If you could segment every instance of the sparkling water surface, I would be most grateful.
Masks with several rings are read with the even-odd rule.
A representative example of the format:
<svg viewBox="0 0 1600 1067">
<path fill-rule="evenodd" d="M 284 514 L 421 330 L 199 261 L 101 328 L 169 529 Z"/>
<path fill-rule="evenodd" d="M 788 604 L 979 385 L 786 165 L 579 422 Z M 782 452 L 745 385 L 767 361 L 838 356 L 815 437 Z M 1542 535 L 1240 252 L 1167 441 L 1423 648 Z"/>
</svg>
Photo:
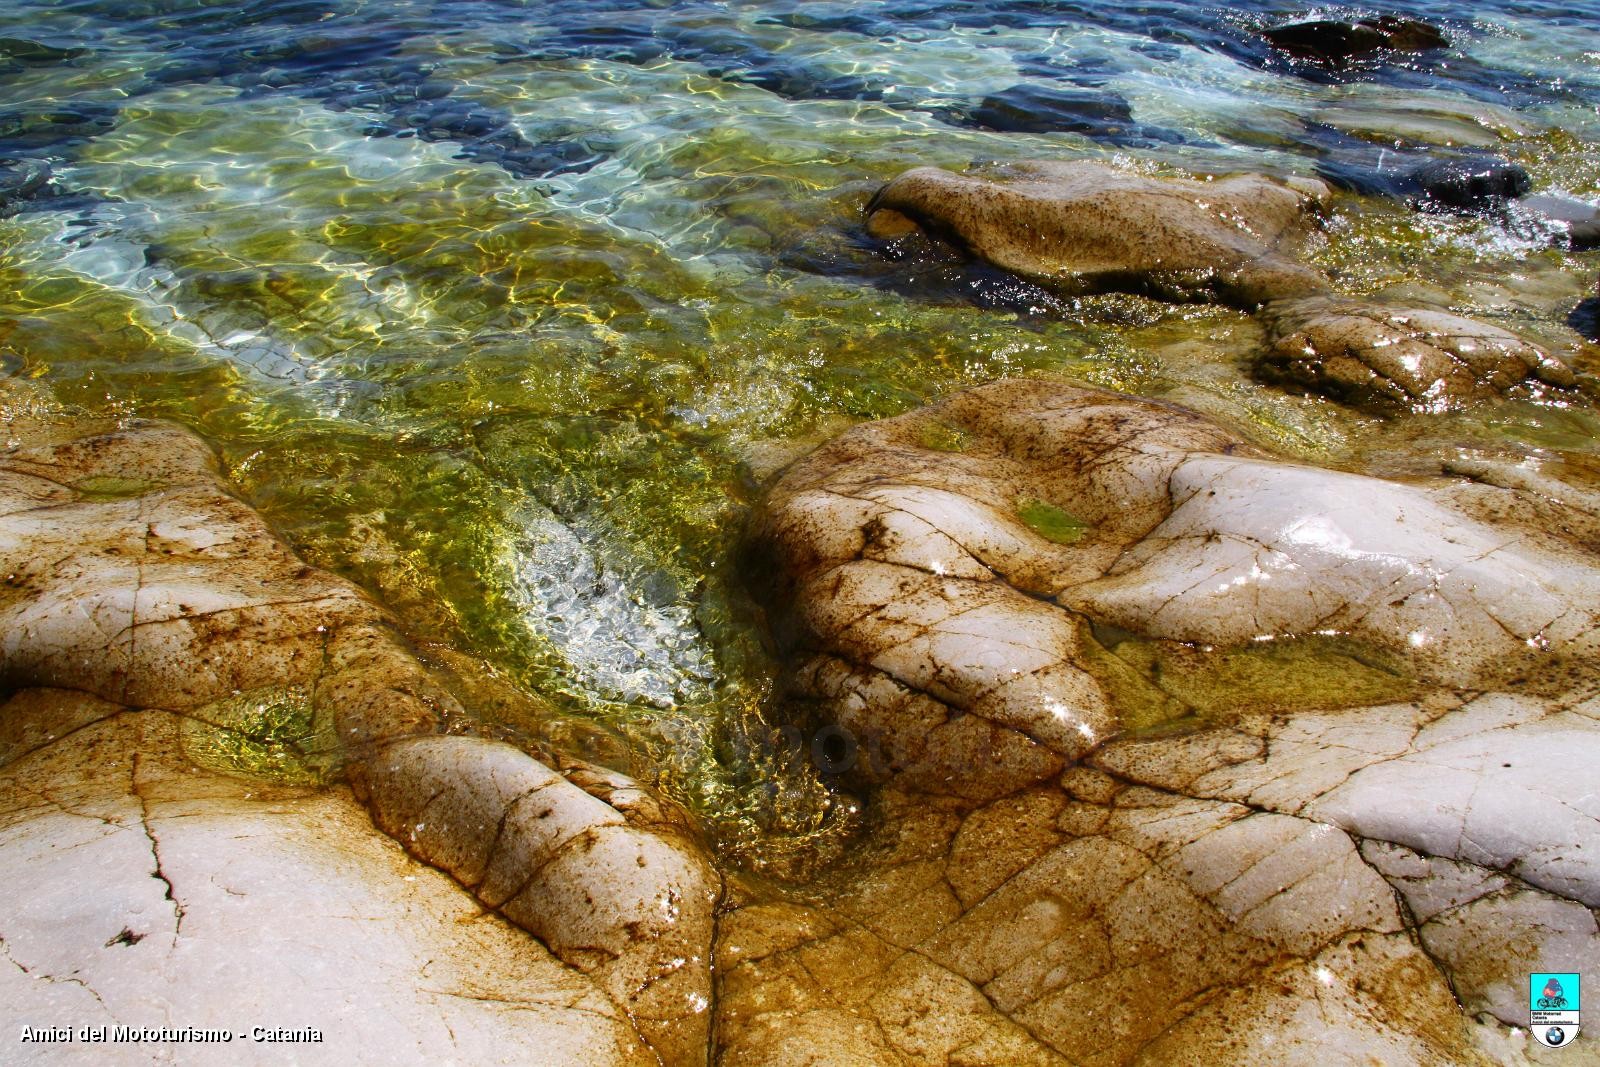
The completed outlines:
<svg viewBox="0 0 1600 1067">
<path fill-rule="evenodd" d="M 1418 2 L 1393 11 L 1437 22 L 1454 40 L 1450 50 L 1324 70 L 1274 55 L 1256 31 L 1284 19 L 1378 12 L 1274 3 L 588 3 L 131 0 L 5 4 L 0 21 L 0 369 L 44 381 L 64 404 L 183 421 L 216 445 L 235 484 L 305 556 L 361 583 L 391 606 L 426 653 L 515 694 L 481 707 L 512 732 L 542 733 L 657 781 L 707 818 L 727 856 L 783 873 L 847 833 L 854 809 L 773 739 L 787 712 L 774 702 L 776 672 L 739 570 L 739 535 L 762 478 L 811 440 L 1002 375 L 1058 376 L 1193 404 L 1278 451 L 1329 466 L 1400 473 L 1436 467 L 1449 450 L 1514 442 L 1586 456 L 1596 451 L 1594 409 L 1574 400 L 1513 401 L 1472 412 L 1378 423 L 1330 404 L 1256 385 L 1245 372 L 1260 329 L 1243 313 L 1117 297 L 1064 300 L 976 270 L 925 276 L 881 258 L 861 232 L 861 209 L 878 184 L 909 166 L 1026 158 L 1108 158 L 1154 173 L 1256 171 L 1328 176 L 1344 188 L 1313 256 L 1344 290 L 1431 300 L 1538 337 L 1588 371 L 1599 353 L 1567 321 L 1594 286 L 1595 259 L 1555 250 L 1535 219 L 1418 213 L 1395 195 L 1408 169 L 1444 154 L 1493 153 L 1526 166 L 1538 190 L 1600 201 L 1600 4 Z M 986 101 L 1055 99 L 1051 131 L 985 129 Z"/>
</svg>

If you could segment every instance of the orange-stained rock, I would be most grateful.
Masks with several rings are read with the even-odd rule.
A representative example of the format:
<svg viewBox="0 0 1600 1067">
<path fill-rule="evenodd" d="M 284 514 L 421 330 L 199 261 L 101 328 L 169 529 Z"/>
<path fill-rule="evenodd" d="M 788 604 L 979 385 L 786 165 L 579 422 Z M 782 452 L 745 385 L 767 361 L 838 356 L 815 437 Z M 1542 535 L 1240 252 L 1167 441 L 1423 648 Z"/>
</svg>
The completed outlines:
<svg viewBox="0 0 1600 1067">
<path fill-rule="evenodd" d="M 1006 381 L 974 389 L 906 416 L 856 427 L 786 470 L 751 528 L 781 646 L 790 657 L 789 706 L 846 729 L 859 745 L 855 780 L 873 791 L 868 836 L 849 865 L 801 894 L 744 899 L 719 925 L 718 1033 L 726 1063 L 1241 1063 L 1537 1063 L 1514 984 L 1537 958 L 1600 982 L 1600 817 L 1588 771 L 1600 757 L 1600 678 L 1593 667 L 1600 580 L 1579 485 L 1559 504 L 1544 483 L 1437 478 L 1405 484 L 1278 461 L 1192 411 L 1044 381 Z M 832 1052 L 784 1036 L 799 1022 Z M 1560 511 L 1559 535 L 1539 528 Z"/>
<path fill-rule="evenodd" d="M 161 763 L 164 782 L 185 781 L 186 758 L 211 776 L 187 778 L 199 792 L 173 792 L 195 860 L 187 878 L 214 883 L 221 864 L 263 864 L 235 838 L 257 836 L 288 852 L 282 876 L 266 873 L 278 910 L 260 915 L 260 930 L 296 920 L 329 932 L 293 949 L 290 970 L 342 973 L 358 931 L 391 928 L 407 917 L 405 886 L 363 884 L 392 876 L 396 863 L 355 862 L 332 881 L 295 874 L 327 866 L 333 847 L 364 856 L 380 845 L 349 845 L 351 794 L 341 786 L 278 810 L 235 803 L 250 787 L 217 774 L 316 784 L 342 769 L 376 821 L 417 858 L 452 875 L 491 909 L 540 940 L 520 939 L 538 979 L 525 991 L 487 977 L 483 1001 L 519 1005 L 548 987 L 561 1004 L 471 1035 L 471 1043 L 507 1042 L 586 1062 L 704 1064 L 709 1046 L 713 913 L 722 886 L 684 814 L 621 776 L 566 759 L 558 772 L 509 744 L 460 735 L 471 722 L 450 692 L 413 654 L 386 613 L 350 583 L 305 564 L 220 480 L 207 446 L 179 427 L 151 422 L 96 423 L 30 410 L 9 424 L 12 445 L 0 455 L 0 678 L 10 699 L 0 720 L 0 790 L 11 806 L 0 815 L 15 832 L 0 841 L 0 868 L 7 871 L 57 838 L 56 805 L 31 799 L 81 793 L 120 810 L 143 804 L 147 835 L 153 810 L 139 770 Z M 457 1054 L 419 1014 L 403 975 L 389 998 L 341 998 L 338 984 L 315 979 L 294 991 L 323 1017 L 351 1011 L 392 1013 L 422 1059 Z M 151 877 L 115 848 L 94 846 L 58 872 L 80 893 L 113 904 L 123 882 Z M 441 957 L 426 964 L 453 973 L 476 965 L 459 940 L 430 932 L 447 908 L 430 873 L 417 941 Z M 56 927 L 70 908 L 58 901 L 0 931 L 51 952 L 78 951 Z M 173 1005 L 204 1005 L 219 992 L 186 971 L 156 982 Z M 303 820 L 340 820 L 334 838 L 307 835 Z M 183 907 L 169 878 L 176 914 L 169 947 L 182 947 Z M 499 923 L 502 951 L 514 957 L 519 934 Z M 93 776 L 99 765 L 131 767 L 133 778 Z M 249 991 L 251 955 L 243 950 L 235 962 Z M 356 1042 L 352 1059 L 364 1063 L 372 1049 Z M 139 985 L 142 962 L 120 980 Z"/>
</svg>

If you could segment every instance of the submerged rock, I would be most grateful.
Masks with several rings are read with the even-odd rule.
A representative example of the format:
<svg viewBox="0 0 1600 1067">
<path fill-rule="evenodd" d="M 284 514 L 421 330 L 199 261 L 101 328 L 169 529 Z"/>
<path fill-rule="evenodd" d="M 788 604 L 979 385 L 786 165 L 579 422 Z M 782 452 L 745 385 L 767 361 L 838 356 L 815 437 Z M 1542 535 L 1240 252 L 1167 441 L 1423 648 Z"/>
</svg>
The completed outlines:
<svg viewBox="0 0 1600 1067">
<path fill-rule="evenodd" d="M 1124 128 L 1133 121 L 1130 108 L 1126 101 L 1116 95 L 1083 89 L 1059 89 L 1020 84 L 984 98 L 970 113 L 972 124 L 999 131 L 1030 132 L 1068 132 L 1099 133 L 1110 127 Z"/>
<path fill-rule="evenodd" d="M 1333 295 L 1330 279 L 1295 259 L 1329 190 L 1318 181 L 1239 176 L 1217 181 L 1146 178 L 1097 162 L 1019 164 L 998 172 L 1005 180 L 966 176 L 926 167 L 909 170 L 882 188 L 868 207 L 867 231 L 888 244 L 888 256 L 928 235 L 951 242 L 968 255 L 1057 293 L 1124 291 L 1180 302 L 1219 301 L 1264 313 L 1269 346 L 1257 363 L 1258 374 L 1380 411 L 1436 411 L 1495 396 L 1530 382 L 1565 388 L 1576 382 L 1570 367 L 1537 345 L 1497 327 L 1433 308 L 1396 306 Z"/>
<path fill-rule="evenodd" d="M 1537 383 L 1568 388 L 1576 381 L 1570 368 L 1540 347 L 1505 330 L 1441 310 L 1397 306 L 1329 297 L 1317 297 L 1269 305 L 1263 312 L 1272 340 L 1257 364 L 1261 375 L 1321 392 L 1353 404 L 1384 410 L 1440 411 L 1504 393 L 1512 387 Z"/>
<path fill-rule="evenodd" d="M 17 60 L 27 64 L 54 64 L 77 58 L 86 54 L 87 50 L 80 47 L 57 47 L 44 42 L 22 38 L 0 37 L 0 57 Z"/>
<path fill-rule="evenodd" d="M 1262 34 L 1273 46 L 1293 56 L 1341 67 L 1347 60 L 1386 51 L 1420 52 L 1449 46 L 1449 39 L 1436 27 L 1421 21 L 1391 16 L 1383 16 L 1351 22 L 1336 20 L 1318 20 L 1289 24 L 1265 29 Z"/>
<path fill-rule="evenodd" d="M 1567 322 L 1572 329 L 1588 340 L 1600 342 L 1600 296 L 1594 296 L 1579 302 L 1568 315 Z"/>
<path fill-rule="evenodd" d="M 827 902 L 750 901 L 722 920 L 718 954 L 720 1039 L 739 1062 L 791 1063 L 809 1053 L 852 1062 L 1158 1063 L 1527 1062 L 1526 1013 L 1514 985 L 1527 970 L 1556 966 L 1600 977 L 1600 938 L 1591 909 L 1600 898 L 1600 821 L 1585 774 L 1600 745 L 1595 669 L 1600 561 L 1534 529 L 1492 526 L 1457 508 L 1462 482 L 1397 483 L 1278 462 L 1190 411 L 1126 397 L 1031 380 L 986 385 L 906 416 L 855 428 L 782 474 L 753 533 L 780 578 L 769 592 L 792 663 L 794 699 L 853 734 L 878 790 L 867 858 Z M 1305 639 L 1336 632 L 1358 658 L 1415 687 L 1389 701 L 1328 684 L 1302 688 L 1297 708 L 1264 707 L 1236 688 L 1209 711 L 1187 703 L 1175 678 L 1149 669 L 1151 647 L 1182 647 L 1196 657 Z"/>
<path fill-rule="evenodd" d="M 1600 247 L 1600 216 L 1592 219 L 1575 222 L 1568 226 L 1568 247 L 1574 251 L 1589 251 Z"/>
<path fill-rule="evenodd" d="M 703 648 L 691 605 L 663 575 L 652 583 L 640 565 L 605 549 L 605 540 L 587 526 L 570 523 L 539 505 L 530 503 L 516 521 L 520 530 L 511 554 L 512 592 L 534 635 L 550 643 L 566 670 L 574 676 L 578 692 L 613 700 L 665 708 L 703 700 L 714 673 Z"/>
<path fill-rule="evenodd" d="M 1321 291 L 1328 285 L 1321 275 L 1293 258 L 1314 224 L 1314 209 L 1329 191 L 1315 180 L 1281 181 L 1251 174 L 1212 181 L 1148 178 L 1093 161 L 1020 163 L 995 172 L 996 181 L 921 166 L 887 183 L 868 207 L 868 230 L 886 238 L 919 226 L 984 261 L 1061 292 L 1127 291 L 1177 300 L 1209 300 L 1251 308 L 1266 301 Z"/>
<path fill-rule="evenodd" d="M 56 192 L 52 182 L 52 172 L 47 163 L 39 160 L 6 158 L 0 160 L 0 218 L 12 216 L 21 210 L 26 203 L 32 200 L 49 197 Z"/>
<path fill-rule="evenodd" d="M 977 104 L 953 107 L 938 113 L 953 124 L 1004 132 L 1053 133 L 1076 133 L 1089 136 L 1102 143 L 1132 145 L 1159 143 L 1180 143 L 1186 139 L 1180 131 L 1137 123 L 1128 102 L 1111 91 L 1078 87 L 1067 88 L 1021 83 L 984 97 Z"/>
<path fill-rule="evenodd" d="M 116 848 L 62 860 L 61 875 L 80 898 L 148 877 L 150 848 L 173 911 L 167 945 L 202 954 L 221 950 L 190 945 L 177 880 L 169 876 L 140 768 L 161 764 L 166 778 L 187 776 L 169 754 L 175 736 L 189 757 L 216 772 L 297 781 L 321 781 L 340 767 L 377 822 L 419 859 L 447 871 L 491 909 L 543 940 L 553 958 L 529 942 L 528 986 L 519 993 L 486 977 L 485 997 L 554 998 L 549 1012 L 507 1030 L 506 1037 L 568 1043 L 566 1014 L 593 1001 L 572 1024 L 592 1036 L 597 1062 L 703 1063 L 707 1054 L 712 910 L 721 886 L 684 820 L 625 781 L 576 764 L 555 770 L 511 745 L 461 735 L 470 722 L 448 690 L 409 650 L 386 614 L 354 587 L 295 558 L 257 515 L 227 492 L 206 445 L 178 427 L 135 420 L 112 424 L 34 415 L 7 413 L 11 445 L 0 461 L 0 683 L 11 696 L 0 719 L 8 743 L 0 759 L 0 787 L 8 801 L 0 860 L 13 884 L 29 857 L 73 836 L 42 797 L 68 795 L 87 765 L 128 765 L 131 781 L 93 779 L 81 789 L 114 806 L 140 805 L 150 846 L 131 859 Z M 335 877 L 297 882 L 291 872 L 326 865 L 335 849 L 305 822 L 332 819 L 348 837 L 347 792 L 308 798 L 277 823 L 258 805 L 241 812 L 234 786 L 186 790 L 171 795 L 197 892 L 234 872 L 234 854 L 289 915 L 331 934 L 288 953 L 290 970 L 343 966 L 344 915 L 395 924 L 399 887 L 377 886 L 354 897 L 339 886 L 382 872 L 369 847 Z M 48 904 L 6 927 L 6 941 L 64 961 L 84 949 L 54 895 Z M 163 996 L 200 1014 L 214 1001 L 215 977 L 206 971 L 172 977 Z M 238 833 L 257 834 L 287 852 L 283 877 L 249 866 L 260 857 L 232 842 Z M 450 936 L 423 930 L 416 951 L 459 950 Z M 413 995 L 402 984 L 376 1007 L 404 1013 Z M 258 987 L 247 965 L 230 997 Z M 469 965 L 453 957 L 436 964 L 452 975 Z M 165 1022 L 140 1010 L 117 1021 Z M 228 919 L 207 937 L 227 939 Z M 442 915 L 436 892 L 424 910 Z"/>
</svg>

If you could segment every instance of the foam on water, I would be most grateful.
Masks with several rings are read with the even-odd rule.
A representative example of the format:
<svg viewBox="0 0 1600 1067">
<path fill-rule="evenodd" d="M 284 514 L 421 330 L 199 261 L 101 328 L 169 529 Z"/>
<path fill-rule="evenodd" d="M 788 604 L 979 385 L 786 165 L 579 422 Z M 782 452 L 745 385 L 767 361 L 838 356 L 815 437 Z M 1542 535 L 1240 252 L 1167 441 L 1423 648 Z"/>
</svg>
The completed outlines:
<svg viewBox="0 0 1600 1067">
<path fill-rule="evenodd" d="M 559 660 L 558 672 L 568 675 L 574 696 L 664 708 L 707 702 L 713 670 L 694 621 L 692 606 L 677 590 L 669 577 L 621 557 L 614 536 L 590 524 L 570 525 L 547 510 L 532 504 L 513 520 L 518 532 L 508 551 L 515 591 L 533 639 L 548 641 Z"/>
</svg>

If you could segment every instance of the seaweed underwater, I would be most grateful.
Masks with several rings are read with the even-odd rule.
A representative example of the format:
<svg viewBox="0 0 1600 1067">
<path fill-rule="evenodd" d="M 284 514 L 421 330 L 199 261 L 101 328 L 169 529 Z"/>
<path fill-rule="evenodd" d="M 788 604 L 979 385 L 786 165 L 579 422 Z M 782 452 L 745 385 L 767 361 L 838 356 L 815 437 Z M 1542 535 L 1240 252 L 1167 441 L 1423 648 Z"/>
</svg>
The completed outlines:
<svg viewBox="0 0 1600 1067">
<path fill-rule="evenodd" d="M 1600 245 L 1600 9 L 1425 0 L 1394 11 L 1244 0 L 1229 5 L 618 0 L 592 4 L 330 0 L 13 0 L 0 6 L 0 863 L 10 887 L 0 926 L 7 1062 L 508 1062 L 801 1064 L 1586 1063 L 1588 1040 L 1553 1053 L 1525 998 L 1532 975 L 1599 979 L 1600 468 L 1595 248 Z"/>
</svg>

